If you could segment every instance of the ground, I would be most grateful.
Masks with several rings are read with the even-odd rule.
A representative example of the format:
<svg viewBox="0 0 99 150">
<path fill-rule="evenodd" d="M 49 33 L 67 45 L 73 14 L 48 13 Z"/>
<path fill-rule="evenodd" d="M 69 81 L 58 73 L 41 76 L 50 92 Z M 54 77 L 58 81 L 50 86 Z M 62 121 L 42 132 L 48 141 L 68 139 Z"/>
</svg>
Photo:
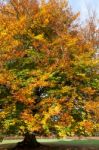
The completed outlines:
<svg viewBox="0 0 99 150">
<path fill-rule="evenodd" d="M 87 140 L 87 139 L 78 140 L 68 139 L 38 139 L 38 140 L 42 145 L 38 148 L 33 149 L 35 148 L 31 147 L 33 148 L 29 148 L 29 150 L 95 150 L 99 150 L 99 140 L 91 139 Z M 10 149 L 16 145 L 16 143 L 20 141 L 21 140 L 4 140 L 0 145 L 0 150 L 7 150 L 7 148 L 11 148 Z M 24 150 L 26 150 L 25 148 Z"/>
</svg>

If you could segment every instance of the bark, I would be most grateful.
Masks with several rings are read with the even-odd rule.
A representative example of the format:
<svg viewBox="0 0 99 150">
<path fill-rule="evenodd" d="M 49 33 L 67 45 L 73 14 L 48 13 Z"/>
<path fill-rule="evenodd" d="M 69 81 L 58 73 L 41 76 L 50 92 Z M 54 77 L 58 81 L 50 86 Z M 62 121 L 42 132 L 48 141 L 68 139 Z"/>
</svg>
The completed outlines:
<svg viewBox="0 0 99 150">
<path fill-rule="evenodd" d="M 23 141 L 18 143 L 15 148 L 11 149 L 14 150 L 22 150 L 20 149 L 24 150 L 28 150 L 29 148 L 29 150 L 32 149 L 36 148 L 37 147 L 41 146 L 41 144 L 37 142 L 35 135 L 33 134 L 26 133 L 24 136 L 24 140 Z"/>
</svg>

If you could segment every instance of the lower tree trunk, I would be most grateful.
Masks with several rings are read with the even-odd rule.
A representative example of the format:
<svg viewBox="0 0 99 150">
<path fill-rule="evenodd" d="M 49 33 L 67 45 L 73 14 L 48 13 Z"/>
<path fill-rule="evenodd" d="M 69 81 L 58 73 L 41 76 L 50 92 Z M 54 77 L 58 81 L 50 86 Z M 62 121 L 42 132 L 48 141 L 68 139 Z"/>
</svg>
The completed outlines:
<svg viewBox="0 0 99 150">
<path fill-rule="evenodd" d="M 26 133 L 24 136 L 24 140 L 23 141 L 18 143 L 15 148 L 12 149 L 14 150 L 18 150 L 18 149 L 20 150 L 23 149 L 21 150 L 25 149 L 26 150 L 35 148 L 40 146 L 41 144 L 37 142 L 35 135 L 33 134 Z"/>
</svg>

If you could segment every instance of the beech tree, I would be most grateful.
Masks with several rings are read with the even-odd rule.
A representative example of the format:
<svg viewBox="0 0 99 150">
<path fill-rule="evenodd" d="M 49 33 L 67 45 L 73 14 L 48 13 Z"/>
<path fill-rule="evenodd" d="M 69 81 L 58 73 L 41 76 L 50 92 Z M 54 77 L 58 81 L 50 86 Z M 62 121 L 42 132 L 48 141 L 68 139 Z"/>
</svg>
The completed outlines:
<svg viewBox="0 0 99 150">
<path fill-rule="evenodd" d="M 97 71 L 98 65 L 98 60 L 93 59 L 94 51 L 91 41 L 85 41 L 82 33 L 77 28 L 76 18 L 77 18 L 79 14 L 73 14 L 72 10 L 69 7 L 67 1 L 49 0 L 47 3 L 43 0 L 38 2 L 35 0 L 10 0 L 8 3 L 0 5 L 0 106 L 1 112 L 0 110 L 1 130 L 2 134 L 11 135 L 9 134 L 25 135 L 25 139 L 23 143 L 25 142 L 31 145 L 31 133 L 34 133 L 38 135 L 50 136 L 54 134 L 58 137 L 63 137 L 67 135 L 71 136 L 78 135 L 84 135 L 88 136 L 93 134 L 99 126 L 99 104 L 98 100 L 99 78 Z M 35 147 L 37 144 L 35 141 L 34 143 Z"/>
</svg>

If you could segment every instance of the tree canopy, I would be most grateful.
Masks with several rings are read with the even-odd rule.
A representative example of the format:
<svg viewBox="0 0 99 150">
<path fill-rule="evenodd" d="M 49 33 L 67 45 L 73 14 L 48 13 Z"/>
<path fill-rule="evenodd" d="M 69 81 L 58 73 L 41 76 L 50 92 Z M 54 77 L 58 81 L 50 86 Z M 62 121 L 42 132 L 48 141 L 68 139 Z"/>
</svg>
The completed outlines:
<svg viewBox="0 0 99 150">
<path fill-rule="evenodd" d="M 78 30 L 79 24 L 75 21 L 79 14 L 74 14 L 69 6 L 67 1 L 50 0 L 47 2 L 43 0 L 39 1 L 35 0 L 9 0 L 8 3 L 0 5 L 0 108 L 1 132 L 5 134 L 22 134 L 28 132 L 36 132 L 40 134 L 49 136 L 53 134 L 60 137 L 68 135 L 72 136 L 75 135 L 93 135 L 99 126 L 99 91 L 99 78 L 97 70 L 98 68 L 98 60 L 94 59 L 95 50 L 91 41 L 85 41 L 82 32 Z"/>
</svg>

